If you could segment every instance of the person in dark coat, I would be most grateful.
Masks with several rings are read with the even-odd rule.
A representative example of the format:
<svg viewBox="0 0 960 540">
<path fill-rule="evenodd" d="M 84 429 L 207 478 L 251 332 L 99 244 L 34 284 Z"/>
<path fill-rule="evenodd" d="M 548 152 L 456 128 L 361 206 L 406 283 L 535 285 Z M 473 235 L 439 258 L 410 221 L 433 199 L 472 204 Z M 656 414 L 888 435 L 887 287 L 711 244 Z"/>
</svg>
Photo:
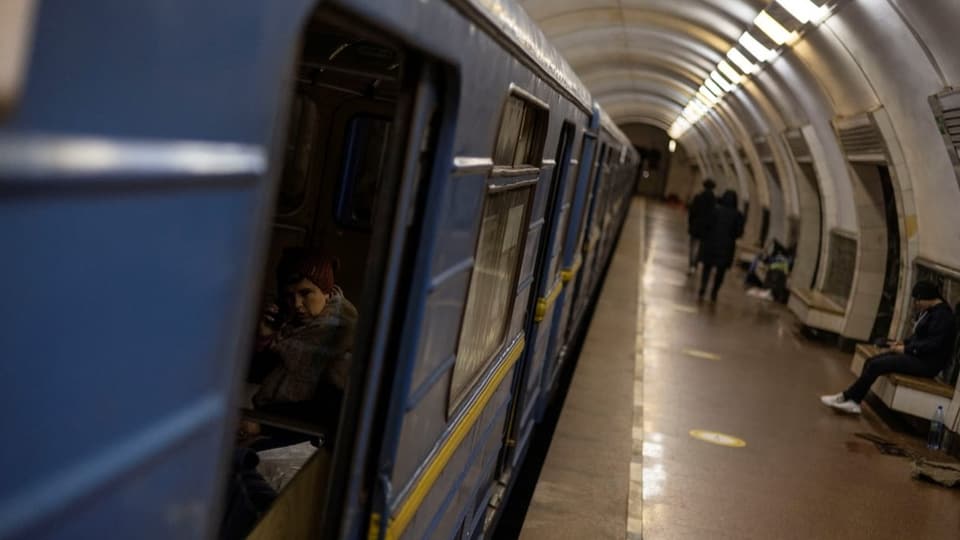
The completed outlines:
<svg viewBox="0 0 960 540">
<path fill-rule="evenodd" d="M 914 324 L 912 335 L 902 342 L 893 343 L 887 351 L 867 360 L 859 377 L 849 388 L 840 394 L 821 396 L 821 402 L 830 407 L 852 414 L 859 414 L 861 410 L 860 404 L 878 377 L 888 373 L 899 373 L 907 375 L 932 378 L 945 368 L 951 360 L 957 329 L 954 313 L 944 300 L 936 284 L 929 281 L 918 281 L 912 291 L 915 306 L 919 313 Z"/>
<path fill-rule="evenodd" d="M 707 229 L 707 223 L 716 203 L 716 198 L 713 191 L 716 185 L 714 181 L 708 178 L 703 183 L 704 189 L 693 198 L 688 210 L 688 232 L 690 239 L 690 252 L 689 257 L 690 275 L 696 271 L 699 247 Z"/>
<path fill-rule="evenodd" d="M 705 221 L 705 231 L 700 248 L 699 260 L 703 265 L 700 290 L 698 296 L 702 300 L 705 294 L 711 273 L 715 271 L 711 296 L 711 300 L 715 302 L 727 270 L 731 267 L 733 262 L 737 239 L 742 236 L 744 227 L 744 218 L 737 208 L 737 194 L 732 190 L 727 190 L 720 199 L 718 203 Z"/>
</svg>

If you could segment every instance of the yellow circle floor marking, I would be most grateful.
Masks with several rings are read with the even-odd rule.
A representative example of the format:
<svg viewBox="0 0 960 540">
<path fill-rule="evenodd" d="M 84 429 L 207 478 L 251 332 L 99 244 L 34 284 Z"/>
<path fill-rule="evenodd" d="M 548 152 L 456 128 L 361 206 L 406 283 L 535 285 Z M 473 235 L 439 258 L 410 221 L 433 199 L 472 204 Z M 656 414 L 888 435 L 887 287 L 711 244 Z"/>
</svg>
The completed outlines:
<svg viewBox="0 0 960 540">
<path fill-rule="evenodd" d="M 712 360 L 720 360 L 720 356 L 716 354 L 704 351 L 693 349 L 687 349 L 685 348 L 680 351 L 689 356 L 703 359 Z"/>
<path fill-rule="evenodd" d="M 745 447 L 747 443 L 741 439 L 730 435 L 717 432 L 702 430 L 689 430 L 689 435 L 700 440 L 710 443 L 723 446 L 738 448 Z"/>
</svg>

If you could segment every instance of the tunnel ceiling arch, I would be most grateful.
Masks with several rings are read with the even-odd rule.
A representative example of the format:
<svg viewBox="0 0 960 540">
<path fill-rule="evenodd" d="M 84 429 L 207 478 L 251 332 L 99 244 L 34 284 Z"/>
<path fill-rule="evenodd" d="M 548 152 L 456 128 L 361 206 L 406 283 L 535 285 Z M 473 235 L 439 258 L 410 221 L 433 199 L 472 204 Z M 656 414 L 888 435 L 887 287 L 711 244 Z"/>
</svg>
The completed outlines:
<svg viewBox="0 0 960 540">
<path fill-rule="evenodd" d="M 621 123 L 640 117 L 660 127 L 669 127 L 678 117 L 706 79 L 768 2 L 760 0 L 520 0 L 522 5 L 564 55 L 601 105 L 608 109 L 614 121 Z"/>
</svg>

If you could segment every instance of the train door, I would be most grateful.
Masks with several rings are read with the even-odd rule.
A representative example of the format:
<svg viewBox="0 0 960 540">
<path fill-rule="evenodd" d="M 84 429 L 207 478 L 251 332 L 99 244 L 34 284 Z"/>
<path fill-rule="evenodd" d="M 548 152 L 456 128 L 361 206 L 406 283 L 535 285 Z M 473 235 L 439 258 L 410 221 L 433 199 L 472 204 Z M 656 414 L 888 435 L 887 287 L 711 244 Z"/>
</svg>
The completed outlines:
<svg viewBox="0 0 960 540">
<path fill-rule="evenodd" d="M 419 247 L 411 239 L 420 226 L 417 218 L 437 150 L 445 81 L 441 68 L 363 24 L 317 13 L 305 29 L 295 73 L 287 130 L 281 144 L 282 164 L 270 247 L 263 274 L 263 314 L 257 328 L 254 350 L 239 403 L 241 420 L 227 488 L 221 538 L 286 539 L 350 536 L 366 523 L 363 518 L 373 478 L 368 466 L 371 449 L 378 448 L 385 404 L 379 398 L 379 384 L 397 364 L 383 361 L 391 344 L 395 306 L 403 306 L 408 289 L 397 284 L 410 274 Z M 255 474 L 262 477 L 253 492 L 248 484 Z M 249 502 L 242 497 L 247 492 L 257 496 Z"/>
<path fill-rule="evenodd" d="M 543 373 L 547 364 L 553 364 L 546 357 L 548 342 L 555 319 L 553 305 L 560 293 L 562 286 L 558 245 L 560 219 L 563 212 L 562 198 L 566 190 L 570 168 L 569 158 L 575 133 L 575 126 L 566 121 L 562 126 L 556 152 L 554 170 L 543 170 L 552 176 L 548 190 L 540 243 L 537 248 L 533 288 L 534 294 L 530 296 L 524 326 L 528 344 L 524 353 L 525 357 L 524 369 L 518 371 L 511 408 L 509 425 L 505 438 L 513 443 L 507 446 L 501 461 L 501 475 L 514 469 L 522 459 L 535 423 L 539 420 L 537 413 L 539 404 L 544 396 Z"/>
<path fill-rule="evenodd" d="M 597 139 L 592 133 L 584 131 L 577 175 L 572 179 L 569 188 L 572 192 L 568 197 L 569 209 L 567 221 L 563 227 L 564 235 L 562 244 L 564 268 L 560 274 L 565 285 L 558 303 L 559 317 L 559 324 L 555 326 L 551 340 L 551 348 L 548 352 L 548 357 L 557 357 L 556 365 L 551 376 L 550 388 L 555 386 L 560 370 L 566 359 L 569 334 L 568 329 L 572 323 L 573 306 L 578 275 L 583 262 L 583 255 L 580 249 L 582 238 L 582 225 L 591 178 L 593 177 Z"/>
<path fill-rule="evenodd" d="M 605 143 L 601 143 L 599 154 L 587 193 L 587 198 L 585 202 L 583 224 L 578 236 L 578 245 L 583 261 L 581 269 L 576 278 L 572 301 L 573 306 L 572 317 L 572 324 L 567 327 L 567 342 L 571 336 L 570 333 L 576 330 L 581 323 L 589 301 L 588 295 L 582 293 L 588 289 L 590 278 L 590 272 L 595 256 L 594 249 L 597 239 L 594 234 L 593 227 L 599 187 L 603 182 L 609 167 L 607 164 L 609 148 Z"/>
<path fill-rule="evenodd" d="M 483 149 L 492 157 L 450 156 L 454 168 L 438 170 L 425 203 L 426 213 L 419 233 L 416 266 L 404 288 L 410 291 L 406 304 L 395 325 L 396 377 L 390 382 L 388 414 L 381 428 L 383 442 L 372 465 L 375 482 L 369 495 L 371 503 L 368 538 L 450 538 L 458 528 L 472 532 L 483 526 L 489 502 L 503 487 L 495 481 L 512 395 L 511 383 L 525 346 L 523 319 L 533 280 L 533 252 L 525 258 L 526 246 L 537 240 L 536 219 L 532 219 L 535 193 L 540 179 L 548 115 L 546 104 L 516 87 L 505 94 L 491 147 Z M 440 136 L 445 153 L 453 147 L 453 125 Z"/>
</svg>

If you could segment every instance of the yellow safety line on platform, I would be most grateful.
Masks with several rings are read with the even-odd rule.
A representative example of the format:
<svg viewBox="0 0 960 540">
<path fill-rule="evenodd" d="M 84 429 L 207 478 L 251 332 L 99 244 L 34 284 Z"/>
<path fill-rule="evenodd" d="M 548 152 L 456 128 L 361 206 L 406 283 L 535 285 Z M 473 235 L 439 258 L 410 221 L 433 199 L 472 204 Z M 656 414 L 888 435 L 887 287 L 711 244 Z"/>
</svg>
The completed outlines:
<svg viewBox="0 0 960 540">
<path fill-rule="evenodd" d="M 539 323 L 544 320 L 547 312 L 556 300 L 560 293 L 563 285 L 562 281 L 557 281 L 554 286 L 549 292 L 546 297 L 540 298 L 538 299 L 535 311 L 534 321 Z"/>
<path fill-rule="evenodd" d="M 523 337 L 516 341 L 494 374 L 480 391 L 475 401 L 457 423 L 449 437 L 433 457 L 416 483 L 393 517 L 389 519 L 385 536 L 386 540 L 394 540 L 399 538 L 416 513 L 423 501 L 458 448 L 483 411 L 504 378 L 520 357 L 525 346 L 525 341 Z M 369 540 L 376 540 L 379 536 L 382 517 L 378 514 L 372 514 L 368 534 Z"/>
</svg>

